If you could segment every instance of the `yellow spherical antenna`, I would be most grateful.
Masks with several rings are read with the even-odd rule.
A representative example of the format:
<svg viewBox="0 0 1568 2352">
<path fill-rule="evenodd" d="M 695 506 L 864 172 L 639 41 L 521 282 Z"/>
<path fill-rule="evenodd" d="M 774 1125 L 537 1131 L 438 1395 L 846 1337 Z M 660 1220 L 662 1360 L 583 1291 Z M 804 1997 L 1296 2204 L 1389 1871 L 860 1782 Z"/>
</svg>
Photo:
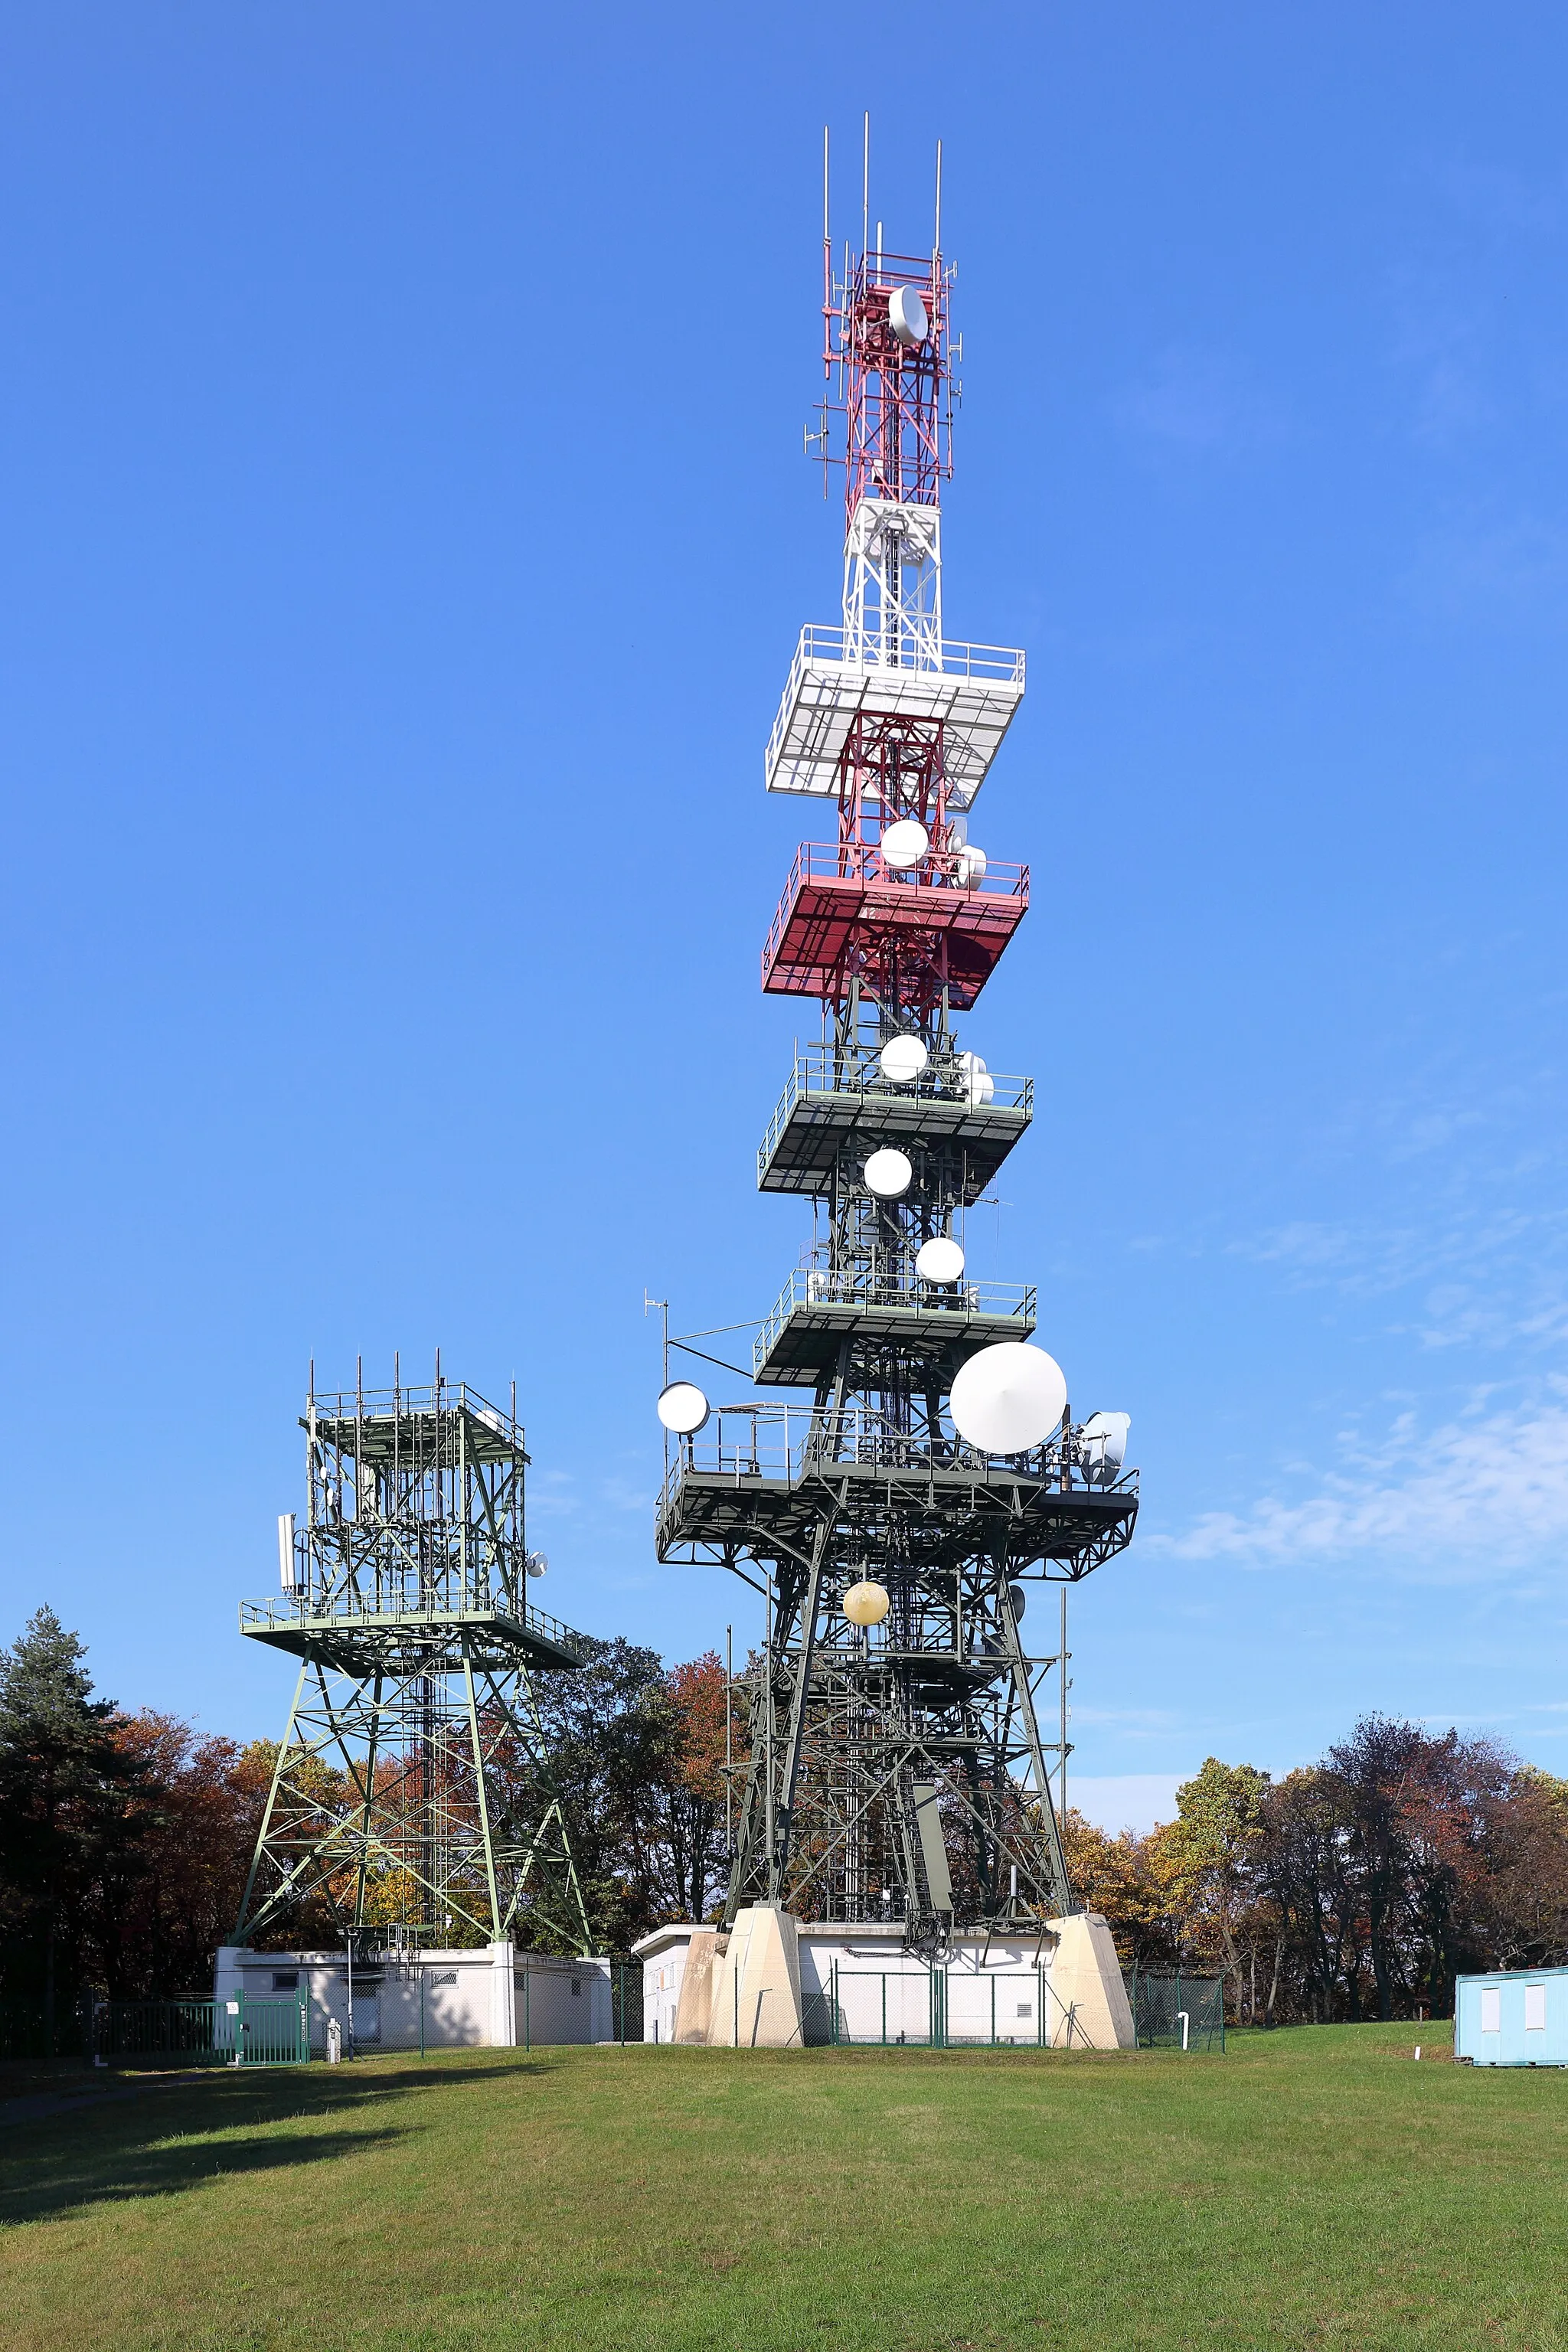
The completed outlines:
<svg viewBox="0 0 1568 2352">
<path fill-rule="evenodd" d="M 868 1628 L 880 1622 L 887 1616 L 890 1603 L 888 1591 L 877 1581 L 862 1580 L 846 1591 L 842 1605 L 843 1614 L 848 1622 L 861 1628 Z"/>
</svg>

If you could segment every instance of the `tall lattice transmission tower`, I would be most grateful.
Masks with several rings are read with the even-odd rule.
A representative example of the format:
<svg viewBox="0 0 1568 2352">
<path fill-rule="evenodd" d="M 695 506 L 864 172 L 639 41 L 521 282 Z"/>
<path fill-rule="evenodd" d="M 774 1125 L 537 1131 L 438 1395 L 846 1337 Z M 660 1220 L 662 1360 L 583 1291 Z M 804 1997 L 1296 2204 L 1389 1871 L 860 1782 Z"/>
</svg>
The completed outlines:
<svg viewBox="0 0 1568 2352">
<path fill-rule="evenodd" d="M 345 1935 L 388 1929 L 414 1946 L 511 1940 L 587 1953 L 592 1943 L 559 1801 L 550 1781 L 536 1677 L 582 1668 L 584 1640 L 529 1601 L 529 1581 L 544 1565 L 525 1545 L 525 1449 L 513 1392 L 507 1411 L 439 1373 L 429 1386 L 317 1393 L 313 1377 L 304 1415 L 307 1510 L 279 1520 L 280 1596 L 241 1607 L 242 1632 L 300 1661 L 234 1941 L 250 1944 L 300 1918 Z"/>
<path fill-rule="evenodd" d="M 765 787 L 836 808 L 836 837 L 800 847 L 762 955 L 765 992 L 821 1001 L 822 1039 L 796 1062 L 758 1153 L 759 1187 L 812 1201 L 815 1235 L 753 1346 L 754 1386 L 810 1391 L 809 1402 L 710 1407 L 694 1381 L 668 1381 L 660 1402 L 668 1459 L 657 1524 L 660 1559 L 752 1564 L 766 1588 L 768 1635 L 747 1688 L 751 1744 L 723 1923 L 759 1902 L 819 1919 L 901 1919 L 910 1948 L 934 1954 L 960 1930 L 1020 1927 L 1073 1909 L 1039 1718 L 1047 1658 L 1031 1656 L 1022 1622 L 1030 1582 L 1077 1580 L 1129 1543 L 1137 1510 L 1136 1474 L 1125 1467 L 1126 1415 L 1073 1420 L 1056 1362 L 1034 1344 L 1036 1291 L 970 1280 L 963 1223 L 1031 1122 L 1032 1083 L 994 1075 L 957 1033 L 1028 908 L 1029 871 L 983 854 L 967 818 L 1025 692 L 1024 654 L 943 638 L 940 490 L 952 473 L 951 271 L 941 252 L 940 150 L 936 237 L 925 256 L 885 251 L 880 226 L 836 268 L 824 210 L 826 398 L 816 440 L 847 483 L 842 624 L 803 630 L 765 756 Z"/>
</svg>

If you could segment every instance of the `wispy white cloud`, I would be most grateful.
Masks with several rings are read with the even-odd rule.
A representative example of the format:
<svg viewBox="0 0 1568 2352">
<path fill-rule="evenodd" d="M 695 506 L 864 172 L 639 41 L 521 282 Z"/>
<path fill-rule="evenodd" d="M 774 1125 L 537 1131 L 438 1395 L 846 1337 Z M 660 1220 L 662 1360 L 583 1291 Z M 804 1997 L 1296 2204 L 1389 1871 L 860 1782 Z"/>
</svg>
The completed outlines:
<svg viewBox="0 0 1568 2352">
<path fill-rule="evenodd" d="M 1468 1580 L 1561 1557 L 1568 1544 L 1568 1381 L 1560 1381 L 1548 1399 L 1530 1408 L 1479 1412 L 1424 1433 L 1413 1414 L 1401 1415 L 1382 1443 L 1368 1447 L 1351 1435 L 1343 1441 L 1342 1466 L 1310 1482 L 1317 1490 L 1297 1498 L 1268 1495 L 1241 1511 L 1206 1513 L 1184 1533 L 1147 1537 L 1146 1544 L 1187 1559 L 1230 1559 L 1260 1568 L 1364 1558 L 1408 1580 Z"/>
</svg>

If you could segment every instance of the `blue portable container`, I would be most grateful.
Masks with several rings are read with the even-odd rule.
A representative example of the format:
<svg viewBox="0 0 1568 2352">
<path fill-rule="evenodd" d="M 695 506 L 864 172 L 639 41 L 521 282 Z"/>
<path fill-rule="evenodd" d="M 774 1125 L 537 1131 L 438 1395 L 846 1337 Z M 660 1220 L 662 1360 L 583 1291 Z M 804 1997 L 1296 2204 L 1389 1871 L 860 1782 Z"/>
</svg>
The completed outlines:
<svg viewBox="0 0 1568 2352">
<path fill-rule="evenodd" d="M 1568 2066 L 1568 1968 L 1460 1976 L 1456 1984 L 1455 2055 L 1479 2064 Z"/>
</svg>

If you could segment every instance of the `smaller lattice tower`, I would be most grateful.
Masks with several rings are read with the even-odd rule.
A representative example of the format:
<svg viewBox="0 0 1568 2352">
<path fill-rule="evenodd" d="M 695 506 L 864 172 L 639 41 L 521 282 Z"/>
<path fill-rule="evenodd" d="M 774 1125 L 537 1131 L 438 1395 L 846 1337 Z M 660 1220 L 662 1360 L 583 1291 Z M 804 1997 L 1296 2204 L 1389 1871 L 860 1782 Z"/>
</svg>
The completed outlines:
<svg viewBox="0 0 1568 2352">
<path fill-rule="evenodd" d="M 529 1580 L 544 1567 L 524 1535 L 526 1452 L 514 1405 L 504 1411 L 439 1372 L 431 1386 L 318 1394 L 313 1375 L 304 1416 L 307 1511 L 279 1520 L 280 1597 L 241 1606 L 241 1632 L 299 1658 L 299 1675 L 236 1931 L 236 1943 L 253 1943 L 301 1918 L 343 1934 L 388 1928 L 414 1945 L 513 1941 L 588 1952 L 591 1939 L 560 1804 L 550 1781 L 536 1677 L 580 1670 L 587 1649 L 581 1637 L 529 1602 Z"/>
</svg>

